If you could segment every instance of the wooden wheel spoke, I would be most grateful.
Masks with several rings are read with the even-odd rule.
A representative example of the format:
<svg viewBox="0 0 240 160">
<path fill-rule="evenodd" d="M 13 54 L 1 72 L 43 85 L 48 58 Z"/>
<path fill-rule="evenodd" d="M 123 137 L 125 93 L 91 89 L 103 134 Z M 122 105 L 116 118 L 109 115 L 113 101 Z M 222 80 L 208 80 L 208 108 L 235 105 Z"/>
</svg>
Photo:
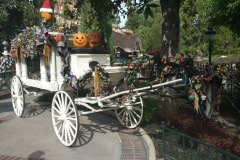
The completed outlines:
<svg viewBox="0 0 240 160">
<path fill-rule="evenodd" d="M 59 133 L 60 134 L 62 130 L 63 124 L 62 122 L 60 125 L 59 123 L 59 127 L 57 129 L 57 133 Z M 61 122 L 63 121 L 58 121 Z"/>
<path fill-rule="evenodd" d="M 66 115 L 67 113 L 70 108 L 71 105 L 73 105 L 69 102 L 66 106 Z"/>
<path fill-rule="evenodd" d="M 13 109 L 16 115 L 20 117 L 23 115 L 24 110 L 25 100 L 24 96 L 23 87 L 21 82 L 19 78 L 20 77 L 15 76 L 12 78 L 11 87 L 11 91 L 12 103 Z"/>
<path fill-rule="evenodd" d="M 71 117 L 67 117 L 67 120 L 71 121 L 75 121 L 76 120 L 74 116 L 73 118 Z"/>
<path fill-rule="evenodd" d="M 136 116 L 139 117 L 137 118 L 141 118 L 141 117 L 138 113 L 133 110 L 131 111 L 133 112 L 131 112 L 134 117 Z M 135 116 L 134 116 L 134 115 L 135 115 Z"/>
<path fill-rule="evenodd" d="M 63 91 L 59 91 L 57 92 L 56 92 L 53 98 L 52 109 L 52 120 L 54 129 L 57 136 L 61 143 L 65 145 L 66 146 L 70 146 L 74 143 L 77 138 L 77 134 L 79 125 L 77 112 L 76 109 L 76 107 L 72 98 L 67 92 Z"/>
<path fill-rule="evenodd" d="M 140 123 L 142 119 L 143 115 L 143 105 L 141 97 L 136 97 L 137 99 L 133 101 L 134 100 L 130 97 L 129 99 L 128 97 L 124 103 L 123 102 L 124 108 L 118 109 L 115 110 L 115 113 L 118 119 L 121 124 L 128 128 L 133 128 L 137 127 Z"/>
<path fill-rule="evenodd" d="M 69 130 L 72 136 L 76 135 L 74 134 L 74 130 L 76 133 L 76 129 L 70 122 L 69 124 Z"/>
<path fill-rule="evenodd" d="M 59 108 L 54 107 L 53 110 L 56 111 L 60 116 L 61 114 L 61 112 L 57 109 Z"/>
<path fill-rule="evenodd" d="M 136 125 L 137 121 L 136 118 L 133 113 L 132 111 L 130 114 Z M 140 118 L 138 115 L 136 116 L 139 118 Z"/>
<path fill-rule="evenodd" d="M 59 105 L 60 109 L 62 105 L 61 101 L 61 98 L 59 94 L 58 93 L 56 100 L 56 101 Z"/>
</svg>

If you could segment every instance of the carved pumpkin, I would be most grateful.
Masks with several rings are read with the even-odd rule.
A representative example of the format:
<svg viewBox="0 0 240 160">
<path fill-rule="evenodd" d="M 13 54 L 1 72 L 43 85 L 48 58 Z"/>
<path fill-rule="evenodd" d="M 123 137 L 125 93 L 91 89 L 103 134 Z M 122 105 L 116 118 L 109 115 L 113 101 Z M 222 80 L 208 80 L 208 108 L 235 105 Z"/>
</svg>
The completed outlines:
<svg viewBox="0 0 240 160">
<path fill-rule="evenodd" d="M 77 33 L 73 35 L 73 46 L 78 48 L 82 48 L 86 47 L 88 43 L 87 36 L 83 33 Z"/>
<path fill-rule="evenodd" d="M 52 16 L 52 14 L 48 12 L 41 12 L 41 16 L 44 20 L 48 21 L 51 20 Z"/>
<path fill-rule="evenodd" d="M 89 45 L 92 49 L 93 48 L 101 46 L 101 33 L 96 31 L 89 33 L 88 38 Z"/>
</svg>

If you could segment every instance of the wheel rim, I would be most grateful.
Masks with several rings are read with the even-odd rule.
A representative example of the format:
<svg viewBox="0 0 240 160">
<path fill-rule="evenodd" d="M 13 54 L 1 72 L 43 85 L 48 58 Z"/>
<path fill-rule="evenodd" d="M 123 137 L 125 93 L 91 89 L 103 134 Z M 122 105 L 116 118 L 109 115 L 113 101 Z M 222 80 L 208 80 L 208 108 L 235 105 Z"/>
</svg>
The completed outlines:
<svg viewBox="0 0 240 160">
<path fill-rule="evenodd" d="M 25 103 L 25 99 L 23 89 L 22 83 L 20 79 L 18 78 L 20 77 L 15 76 L 12 78 L 11 87 L 11 93 L 13 109 L 16 115 L 20 117 L 23 115 Z"/>
<path fill-rule="evenodd" d="M 128 128 L 136 128 L 140 123 L 142 119 L 143 115 L 143 102 L 141 97 L 132 96 L 128 95 L 124 101 L 122 105 L 125 107 L 118 109 L 115 110 L 115 115 L 116 113 L 117 118 L 121 124 Z"/>
<path fill-rule="evenodd" d="M 51 112 L 52 114 L 52 121 L 55 133 L 60 141 L 60 142 L 66 146 L 70 146 L 75 142 L 77 137 L 79 124 L 78 117 L 78 112 L 77 112 L 75 104 L 72 97 L 66 92 L 64 91 L 58 91 L 54 96 L 52 102 Z"/>
</svg>

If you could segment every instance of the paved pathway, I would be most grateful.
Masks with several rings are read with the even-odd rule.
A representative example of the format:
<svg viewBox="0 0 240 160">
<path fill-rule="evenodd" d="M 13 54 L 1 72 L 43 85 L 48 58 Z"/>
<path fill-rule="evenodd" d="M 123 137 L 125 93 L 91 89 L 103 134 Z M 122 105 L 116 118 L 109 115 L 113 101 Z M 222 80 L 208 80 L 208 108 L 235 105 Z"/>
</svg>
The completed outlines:
<svg viewBox="0 0 240 160">
<path fill-rule="evenodd" d="M 32 102 L 33 97 L 29 96 L 26 96 L 26 109 L 23 118 L 16 117 L 12 110 L 10 98 L 0 100 L 0 160 L 31 160 L 74 160 L 78 159 L 87 160 L 146 160 L 148 159 L 153 160 L 156 158 L 149 158 L 151 147 L 149 149 L 149 139 L 146 140 L 144 133 L 141 128 L 139 128 L 132 130 L 124 129 L 115 118 L 108 114 L 96 113 L 85 116 L 81 116 L 80 119 L 79 135 L 74 147 L 65 147 L 60 143 L 55 134 L 52 126 L 50 108 L 50 104 L 37 104 Z"/>
</svg>

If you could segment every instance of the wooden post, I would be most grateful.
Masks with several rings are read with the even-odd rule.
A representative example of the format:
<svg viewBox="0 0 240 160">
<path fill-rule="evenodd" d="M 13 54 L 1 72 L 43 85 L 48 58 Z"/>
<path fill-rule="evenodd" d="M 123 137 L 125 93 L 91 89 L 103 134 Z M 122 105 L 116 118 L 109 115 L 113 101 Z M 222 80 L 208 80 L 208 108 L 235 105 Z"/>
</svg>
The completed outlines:
<svg viewBox="0 0 240 160">
<path fill-rule="evenodd" d="M 27 68 L 26 61 L 25 58 L 22 62 L 18 62 L 21 63 L 21 76 L 23 80 L 24 78 L 24 80 L 28 78 L 28 73 Z"/>
<path fill-rule="evenodd" d="M 17 59 L 15 64 L 16 70 L 16 75 L 20 77 L 21 79 L 21 74 L 22 76 L 21 71 L 21 62 L 18 60 Z"/>
<path fill-rule="evenodd" d="M 56 68 L 56 48 L 52 47 L 51 49 L 51 53 L 50 68 L 50 81 L 53 89 L 54 88 L 58 89 L 57 77 Z"/>
<path fill-rule="evenodd" d="M 57 81 L 59 86 L 59 90 L 62 85 L 64 80 L 64 78 L 61 74 L 62 63 L 61 56 L 57 55 L 56 56 L 56 71 Z"/>
<path fill-rule="evenodd" d="M 47 72 L 44 60 L 44 58 L 42 55 L 40 58 L 40 70 L 41 82 L 47 82 Z"/>
<path fill-rule="evenodd" d="M 215 108 L 216 102 L 216 95 L 215 84 L 213 83 L 206 86 L 206 97 L 207 95 L 206 102 L 206 109 L 205 111 L 206 117 L 210 119 Z"/>
</svg>

